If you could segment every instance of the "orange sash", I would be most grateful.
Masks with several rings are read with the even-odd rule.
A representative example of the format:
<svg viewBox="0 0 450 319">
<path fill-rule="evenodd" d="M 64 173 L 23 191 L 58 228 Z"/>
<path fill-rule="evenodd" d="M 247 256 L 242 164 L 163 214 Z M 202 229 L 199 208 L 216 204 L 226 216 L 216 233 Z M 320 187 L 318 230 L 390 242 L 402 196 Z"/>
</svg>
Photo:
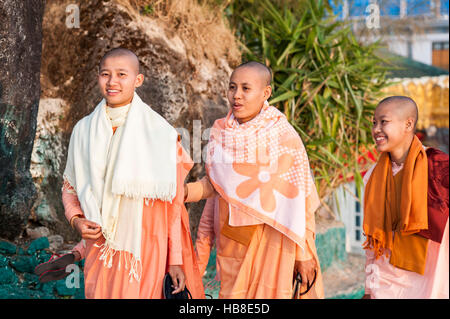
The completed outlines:
<svg viewBox="0 0 450 319">
<path fill-rule="evenodd" d="M 221 230 L 221 234 L 244 245 L 248 247 L 256 229 L 257 225 L 241 226 L 233 226 L 229 225 L 229 214 L 227 214 L 226 221 L 223 226 Z M 228 211 L 228 203 L 224 199 L 220 197 L 219 200 L 219 211 Z M 221 207 L 226 206 L 223 208 Z"/>
<path fill-rule="evenodd" d="M 414 137 L 400 176 L 395 181 L 392 172 L 392 164 L 388 153 L 382 153 L 372 173 L 365 189 L 364 202 L 364 221 L 363 228 L 367 238 L 363 248 L 373 250 L 377 258 L 387 252 L 386 248 L 392 252 L 390 262 L 395 266 L 423 274 L 426 256 L 427 240 L 414 234 L 428 227 L 427 191 L 428 187 L 428 165 L 426 153 L 418 138 Z"/>
</svg>

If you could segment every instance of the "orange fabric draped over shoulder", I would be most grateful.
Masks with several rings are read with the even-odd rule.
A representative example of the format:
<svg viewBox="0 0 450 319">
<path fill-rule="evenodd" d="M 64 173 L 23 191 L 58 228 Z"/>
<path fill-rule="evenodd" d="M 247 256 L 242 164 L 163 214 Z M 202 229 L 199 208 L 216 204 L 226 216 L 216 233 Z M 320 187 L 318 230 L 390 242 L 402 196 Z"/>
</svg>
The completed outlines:
<svg viewBox="0 0 450 319">
<path fill-rule="evenodd" d="M 172 203 L 157 200 L 144 205 L 143 212 L 143 223 L 141 251 L 142 257 L 142 277 L 140 281 L 130 281 L 125 262 L 127 252 L 119 253 L 117 257 L 113 259 L 113 263 L 111 268 L 104 267 L 103 262 L 99 260 L 101 243 L 105 241 L 103 237 L 96 241 L 86 240 L 86 258 L 84 270 L 85 274 L 85 293 L 87 298 L 107 298 L 158 299 L 162 298 L 163 279 L 169 265 L 181 265 L 186 276 L 186 285 L 195 299 L 205 298 L 203 286 L 197 263 L 190 233 L 188 213 L 184 205 L 184 180 L 193 165 L 189 157 L 184 151 L 179 143 L 177 143 L 178 156 L 177 173 L 177 194 Z"/>
<path fill-rule="evenodd" d="M 428 227 L 427 191 L 428 179 L 428 165 L 426 153 L 418 138 L 414 137 L 401 174 L 401 179 L 397 181 L 401 186 L 396 188 L 396 182 L 392 173 L 392 165 L 388 153 L 382 153 L 371 175 L 366 187 L 364 197 L 364 221 L 363 228 L 367 238 L 363 248 L 373 250 L 377 258 L 387 252 L 388 248 L 394 257 L 390 262 L 400 267 L 407 268 L 412 271 L 423 272 L 426 254 L 426 240 L 412 235 Z M 404 258 L 412 258 L 410 254 L 420 248 L 420 253 L 415 254 L 416 262 L 407 262 Z M 397 236 L 394 240 L 394 232 Z M 413 264 L 422 266 L 410 266 Z"/>
</svg>

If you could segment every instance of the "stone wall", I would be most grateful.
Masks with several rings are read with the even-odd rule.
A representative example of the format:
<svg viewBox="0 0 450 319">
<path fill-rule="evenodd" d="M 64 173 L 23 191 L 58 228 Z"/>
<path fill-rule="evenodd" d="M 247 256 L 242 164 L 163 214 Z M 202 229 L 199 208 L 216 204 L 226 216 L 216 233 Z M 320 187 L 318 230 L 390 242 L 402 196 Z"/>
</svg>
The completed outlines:
<svg viewBox="0 0 450 319">
<path fill-rule="evenodd" d="M 41 62 L 41 30 L 44 2 L 43 0 L 16 1 L 0 0 L 0 64 L 1 68 L 0 77 L 0 236 L 6 238 L 13 239 L 21 235 L 25 227 L 36 193 L 29 171 L 32 148 L 36 125 L 36 119 L 40 92 L 39 73 Z"/>
</svg>

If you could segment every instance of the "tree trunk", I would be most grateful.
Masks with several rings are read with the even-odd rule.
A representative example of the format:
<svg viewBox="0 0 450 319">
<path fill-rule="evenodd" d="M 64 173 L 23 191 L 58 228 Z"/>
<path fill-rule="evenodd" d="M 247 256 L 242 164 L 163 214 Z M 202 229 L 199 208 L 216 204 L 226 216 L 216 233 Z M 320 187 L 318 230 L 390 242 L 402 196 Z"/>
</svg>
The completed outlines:
<svg viewBox="0 0 450 319">
<path fill-rule="evenodd" d="M 22 1 L 0 0 L 0 54 L 0 196 L 0 237 L 11 239 L 17 238 L 22 232 L 26 224 L 36 193 L 29 170 L 30 166 L 30 160 L 36 128 L 36 122 L 40 93 L 40 74 L 42 39 L 42 19 L 45 0 L 32 0 Z"/>
</svg>

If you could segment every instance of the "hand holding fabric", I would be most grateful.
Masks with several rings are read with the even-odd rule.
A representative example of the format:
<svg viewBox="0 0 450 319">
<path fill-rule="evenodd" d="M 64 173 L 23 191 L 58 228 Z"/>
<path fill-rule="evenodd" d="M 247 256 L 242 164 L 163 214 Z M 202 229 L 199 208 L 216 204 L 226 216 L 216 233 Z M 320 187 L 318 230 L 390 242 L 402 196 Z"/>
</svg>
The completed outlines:
<svg viewBox="0 0 450 319">
<path fill-rule="evenodd" d="M 85 218 L 76 218 L 73 222 L 74 227 L 79 233 L 83 239 L 92 239 L 96 240 L 102 236 L 101 226 L 94 222 L 90 221 Z"/>
</svg>

